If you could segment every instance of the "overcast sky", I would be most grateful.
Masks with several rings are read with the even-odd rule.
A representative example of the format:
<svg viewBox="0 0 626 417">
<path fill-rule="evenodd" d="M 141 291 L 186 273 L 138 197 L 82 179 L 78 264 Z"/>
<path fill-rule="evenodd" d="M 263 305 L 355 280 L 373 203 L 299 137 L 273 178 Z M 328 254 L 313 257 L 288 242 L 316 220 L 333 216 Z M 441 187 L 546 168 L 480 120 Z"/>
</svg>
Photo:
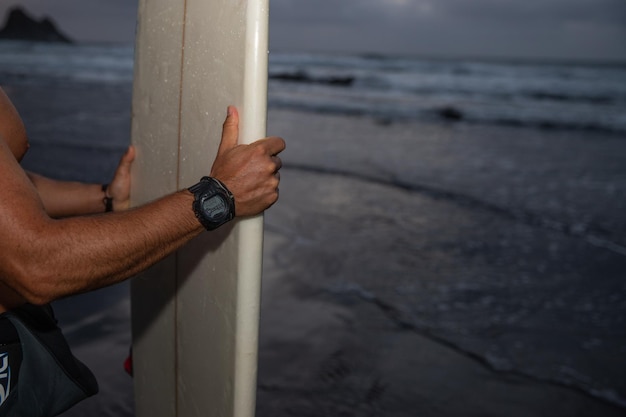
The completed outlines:
<svg viewBox="0 0 626 417">
<path fill-rule="evenodd" d="M 270 0 L 271 30 L 270 46 L 273 51 L 302 51 L 365 52 L 422 55 L 610 59 L 626 60 L 626 0 Z M 13 5 L 19 3 L 39 19 L 45 15 L 52 17 L 66 34 L 78 41 L 98 41 L 133 42 L 136 17 L 136 0 L 3 0 L 0 4 L 0 17 Z"/>
</svg>

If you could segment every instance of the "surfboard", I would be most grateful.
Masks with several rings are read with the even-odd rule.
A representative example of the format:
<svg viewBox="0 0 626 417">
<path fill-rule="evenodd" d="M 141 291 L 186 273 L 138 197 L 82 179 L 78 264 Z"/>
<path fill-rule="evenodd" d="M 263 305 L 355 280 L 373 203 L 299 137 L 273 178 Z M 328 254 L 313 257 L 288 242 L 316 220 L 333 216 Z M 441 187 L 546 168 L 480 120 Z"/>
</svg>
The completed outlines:
<svg viewBox="0 0 626 417">
<path fill-rule="evenodd" d="M 229 104 L 237 106 L 240 116 L 240 143 L 247 143 L 266 136 L 268 0 L 139 0 L 132 108 L 132 142 L 138 150 L 132 173 L 132 205 L 144 204 L 161 196 L 192 185 L 209 172 L 220 141 L 222 124 Z M 233 221 L 214 232 L 206 232 L 179 251 L 134 279 L 131 283 L 134 381 L 136 417 L 228 416 L 245 417 L 254 415 L 255 404 L 263 229 L 262 215 L 255 218 Z"/>
</svg>

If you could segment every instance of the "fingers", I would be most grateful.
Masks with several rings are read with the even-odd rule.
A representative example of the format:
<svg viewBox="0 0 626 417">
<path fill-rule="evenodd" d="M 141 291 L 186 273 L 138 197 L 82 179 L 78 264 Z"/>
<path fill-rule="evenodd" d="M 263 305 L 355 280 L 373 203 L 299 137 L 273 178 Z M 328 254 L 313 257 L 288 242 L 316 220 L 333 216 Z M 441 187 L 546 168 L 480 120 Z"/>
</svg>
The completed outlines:
<svg viewBox="0 0 626 417">
<path fill-rule="evenodd" d="M 124 155 L 121 157 L 119 166 L 121 167 L 123 165 L 127 166 L 129 168 L 135 158 L 135 147 L 132 145 L 130 145 Z"/>
<path fill-rule="evenodd" d="M 125 176 L 130 175 L 131 166 L 135 158 L 135 148 L 131 144 L 128 148 L 124 155 L 121 158 L 114 176 L 114 180 L 120 176 Z"/>
<path fill-rule="evenodd" d="M 254 143 L 258 146 L 264 146 L 268 154 L 274 156 L 278 154 L 283 151 L 286 147 L 286 143 L 282 138 L 278 137 L 270 137 L 261 139 Z"/>
<path fill-rule="evenodd" d="M 224 122 L 220 146 L 210 172 L 210 176 L 217 178 L 225 184 L 235 197 L 236 205 L 236 215 L 240 217 L 258 214 L 273 204 L 278 199 L 278 187 L 280 180 L 279 170 L 282 166 L 282 161 L 277 155 L 285 149 L 286 145 L 284 140 L 279 137 L 268 137 L 246 145 L 238 145 L 239 133 L 239 116 L 235 107 L 229 105 L 226 119 Z"/>
<path fill-rule="evenodd" d="M 280 170 L 282 166 L 282 162 L 280 158 L 274 154 L 271 158 L 271 159 L 275 166 L 275 171 L 273 171 L 277 173 Z"/>
<path fill-rule="evenodd" d="M 135 158 L 136 152 L 134 146 L 130 145 L 121 159 L 109 187 L 107 190 L 108 196 L 113 198 L 113 207 L 114 211 L 119 211 L 127 209 L 129 206 L 131 172 L 131 166 Z"/>
<path fill-rule="evenodd" d="M 239 137 L 239 115 L 235 106 L 228 106 L 227 111 L 227 116 L 224 122 L 223 127 L 220 145 L 218 149 L 218 155 L 222 155 L 229 150 L 237 146 Z M 282 138 L 276 137 L 269 137 L 258 141 L 257 140 L 257 145 L 267 146 L 267 150 L 270 155 L 275 155 L 283 151 L 286 146 L 285 142 Z"/>
<path fill-rule="evenodd" d="M 130 175 L 131 166 L 135 158 L 135 148 L 131 144 L 128 148 L 125 153 L 121 158 L 115 173 L 113 181 L 115 181 L 117 177 Z"/>
<path fill-rule="evenodd" d="M 221 155 L 227 151 L 233 148 L 237 145 L 238 141 L 239 131 L 239 117 L 237 109 L 233 106 L 228 106 L 227 111 L 227 116 L 224 122 L 223 127 L 222 135 L 220 145 L 218 149 L 218 155 Z"/>
</svg>

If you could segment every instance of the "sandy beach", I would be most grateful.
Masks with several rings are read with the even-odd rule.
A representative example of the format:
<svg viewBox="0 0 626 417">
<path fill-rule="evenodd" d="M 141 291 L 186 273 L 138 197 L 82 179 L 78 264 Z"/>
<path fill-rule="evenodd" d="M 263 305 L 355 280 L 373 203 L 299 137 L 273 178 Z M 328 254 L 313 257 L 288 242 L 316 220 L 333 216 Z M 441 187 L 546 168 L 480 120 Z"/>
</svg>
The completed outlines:
<svg viewBox="0 0 626 417">
<path fill-rule="evenodd" d="M 385 124 L 374 119 L 271 110 L 268 131 L 287 137 L 280 202 L 266 213 L 265 257 L 259 367 L 258 416 L 624 416 L 624 333 L 624 219 L 626 155 L 621 137 L 524 129 L 414 123 Z M 101 383 L 102 393 L 65 414 L 69 416 L 132 416 L 132 381 L 121 369 L 130 344 L 128 286 L 123 285 L 59 302 L 56 310 L 77 355 L 93 368 Z"/>
</svg>

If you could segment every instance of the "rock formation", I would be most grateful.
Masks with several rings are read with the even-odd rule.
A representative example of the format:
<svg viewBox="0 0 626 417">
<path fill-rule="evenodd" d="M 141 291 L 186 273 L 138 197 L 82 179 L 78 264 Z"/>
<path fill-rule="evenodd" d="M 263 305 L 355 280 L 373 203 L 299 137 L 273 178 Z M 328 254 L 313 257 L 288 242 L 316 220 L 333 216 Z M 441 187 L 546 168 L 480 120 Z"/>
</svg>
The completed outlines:
<svg viewBox="0 0 626 417">
<path fill-rule="evenodd" d="M 23 40 L 49 42 L 57 42 L 72 43 L 71 39 L 59 31 L 53 21 L 46 17 L 38 21 L 29 16 L 21 7 L 15 7 L 10 10 L 4 26 L 0 31 L 0 39 L 17 40 Z"/>
</svg>

